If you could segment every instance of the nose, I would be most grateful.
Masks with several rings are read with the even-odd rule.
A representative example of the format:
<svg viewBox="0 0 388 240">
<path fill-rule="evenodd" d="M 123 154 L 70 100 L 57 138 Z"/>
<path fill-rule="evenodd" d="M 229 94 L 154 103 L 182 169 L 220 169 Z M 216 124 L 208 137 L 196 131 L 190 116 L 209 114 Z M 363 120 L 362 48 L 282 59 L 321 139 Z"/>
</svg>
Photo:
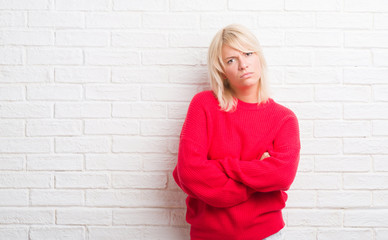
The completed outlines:
<svg viewBox="0 0 388 240">
<path fill-rule="evenodd" d="M 240 70 L 244 70 L 244 69 L 248 68 L 247 62 L 244 60 L 246 59 L 240 58 L 239 63 L 239 68 Z"/>
</svg>

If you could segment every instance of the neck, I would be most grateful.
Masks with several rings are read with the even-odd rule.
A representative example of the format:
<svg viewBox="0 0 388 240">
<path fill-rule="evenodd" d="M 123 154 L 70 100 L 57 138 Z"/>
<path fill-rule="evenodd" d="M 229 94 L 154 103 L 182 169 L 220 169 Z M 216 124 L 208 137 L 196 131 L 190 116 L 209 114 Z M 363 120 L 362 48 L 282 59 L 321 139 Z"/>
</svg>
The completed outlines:
<svg viewBox="0 0 388 240">
<path fill-rule="evenodd" d="M 245 89 L 247 90 L 243 90 L 235 91 L 235 97 L 236 97 L 242 101 L 244 102 L 251 103 L 257 103 L 258 101 L 258 89 Z"/>
</svg>

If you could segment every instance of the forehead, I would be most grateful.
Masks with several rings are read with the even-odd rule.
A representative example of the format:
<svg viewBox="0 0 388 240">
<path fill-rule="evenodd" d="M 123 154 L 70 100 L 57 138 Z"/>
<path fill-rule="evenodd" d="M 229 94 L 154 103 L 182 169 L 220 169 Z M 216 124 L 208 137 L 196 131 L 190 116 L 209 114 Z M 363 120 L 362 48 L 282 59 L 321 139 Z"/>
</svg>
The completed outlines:
<svg viewBox="0 0 388 240">
<path fill-rule="evenodd" d="M 223 58 L 235 55 L 241 54 L 243 52 L 239 50 L 231 47 L 228 45 L 223 45 L 222 48 L 222 56 Z"/>
</svg>

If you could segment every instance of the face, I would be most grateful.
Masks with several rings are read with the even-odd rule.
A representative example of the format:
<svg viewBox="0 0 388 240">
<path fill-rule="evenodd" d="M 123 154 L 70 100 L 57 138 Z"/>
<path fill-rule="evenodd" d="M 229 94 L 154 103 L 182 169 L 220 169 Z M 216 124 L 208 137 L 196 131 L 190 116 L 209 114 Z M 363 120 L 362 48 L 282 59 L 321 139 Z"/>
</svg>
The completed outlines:
<svg viewBox="0 0 388 240">
<path fill-rule="evenodd" d="M 225 78 L 227 79 L 232 89 L 238 92 L 255 89 L 256 90 L 258 86 L 259 80 L 261 76 L 261 66 L 260 62 L 259 57 L 256 52 L 242 52 L 227 45 L 222 46 L 222 58 L 224 65 Z"/>
</svg>

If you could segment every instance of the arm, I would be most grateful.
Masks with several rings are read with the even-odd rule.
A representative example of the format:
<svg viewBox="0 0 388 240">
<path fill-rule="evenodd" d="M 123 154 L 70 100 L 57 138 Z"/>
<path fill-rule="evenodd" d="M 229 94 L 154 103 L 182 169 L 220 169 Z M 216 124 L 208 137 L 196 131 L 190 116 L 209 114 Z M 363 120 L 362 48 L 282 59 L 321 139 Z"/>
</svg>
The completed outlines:
<svg viewBox="0 0 388 240">
<path fill-rule="evenodd" d="M 207 157 L 207 151 L 208 141 L 207 130 L 210 119 L 203 106 L 207 103 L 201 103 L 202 99 L 195 96 L 190 104 L 185 121 L 182 128 L 180 139 L 177 165 L 173 173 L 174 179 L 180 188 L 185 192 L 192 197 L 197 198 L 214 207 L 230 207 L 241 203 L 247 200 L 254 191 L 254 190 L 228 177 L 225 173 L 221 166 L 213 164 Z"/>
<path fill-rule="evenodd" d="M 211 161 L 216 165 L 221 165 L 229 177 L 250 187 L 259 192 L 266 192 L 278 190 L 288 190 L 292 183 L 295 177 L 298 165 L 300 155 L 300 149 L 299 128 L 297 119 L 295 115 L 293 115 L 285 120 L 278 132 L 275 138 L 273 148 L 268 150 L 270 156 L 261 160 L 257 159 L 250 161 L 241 161 L 237 159 L 230 158 Z"/>
</svg>

